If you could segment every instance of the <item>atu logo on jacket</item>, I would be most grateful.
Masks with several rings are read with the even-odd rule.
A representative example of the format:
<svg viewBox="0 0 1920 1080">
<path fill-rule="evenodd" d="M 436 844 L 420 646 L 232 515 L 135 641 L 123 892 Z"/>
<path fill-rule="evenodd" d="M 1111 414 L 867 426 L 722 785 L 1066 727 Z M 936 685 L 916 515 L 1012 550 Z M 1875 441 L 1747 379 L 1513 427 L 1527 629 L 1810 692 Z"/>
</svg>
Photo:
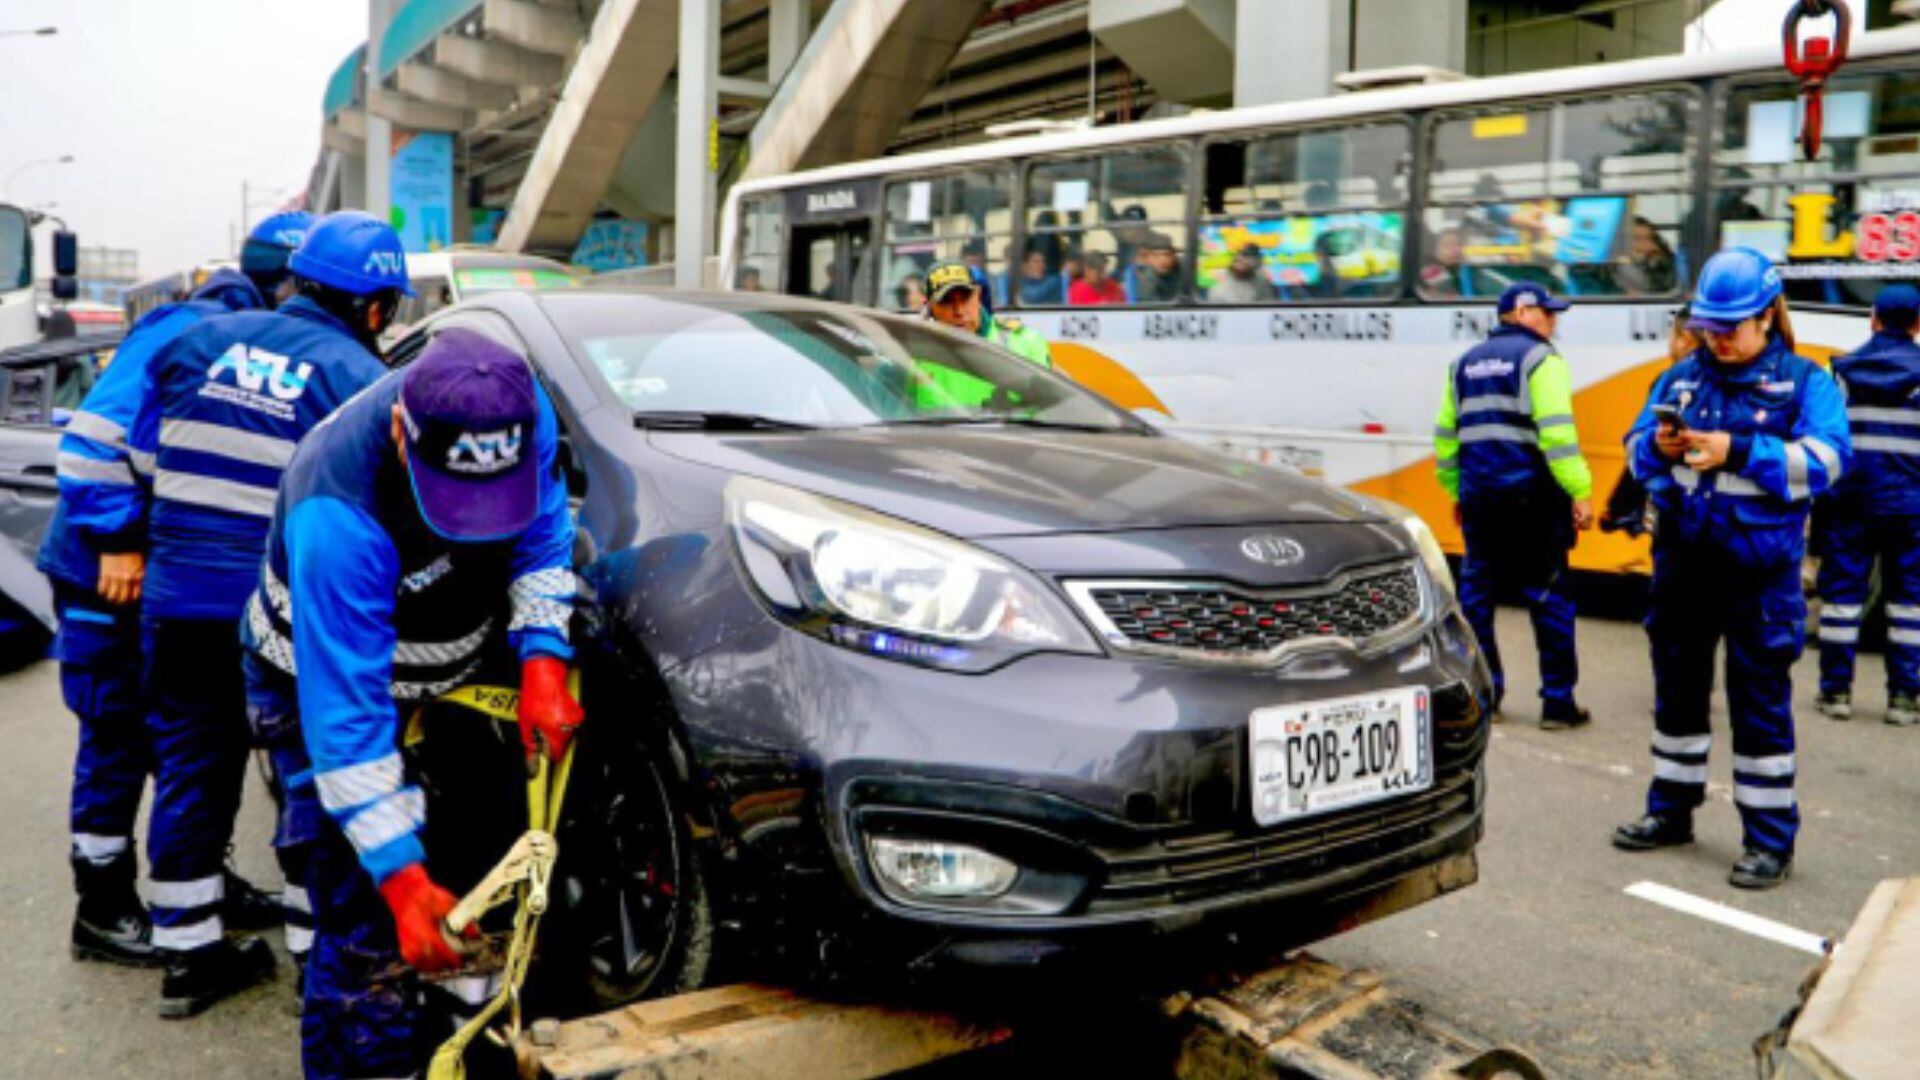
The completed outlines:
<svg viewBox="0 0 1920 1080">
<path fill-rule="evenodd" d="M 201 395 L 288 419 L 294 416 L 293 403 L 305 393 L 312 371 L 312 363 L 302 362 L 295 366 L 289 357 L 235 342 L 208 370 Z"/>
</svg>

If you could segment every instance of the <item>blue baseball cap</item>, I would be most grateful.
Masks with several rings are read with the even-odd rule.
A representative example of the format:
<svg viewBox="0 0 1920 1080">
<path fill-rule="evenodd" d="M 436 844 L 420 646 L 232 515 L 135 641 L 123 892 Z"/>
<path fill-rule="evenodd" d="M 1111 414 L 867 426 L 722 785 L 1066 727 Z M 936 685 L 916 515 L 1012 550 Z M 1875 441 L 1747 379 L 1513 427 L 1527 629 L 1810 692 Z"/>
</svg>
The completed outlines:
<svg viewBox="0 0 1920 1080">
<path fill-rule="evenodd" d="M 412 487 L 423 519 L 439 535 L 457 542 L 489 542 L 513 538 L 529 528 L 539 509 L 539 477 L 534 434 L 538 410 L 534 378 L 526 361 L 510 349 L 471 330 L 450 329 L 437 336 L 403 372 L 400 403 Z"/>
<path fill-rule="evenodd" d="M 1556 313 L 1567 310 L 1571 305 L 1567 301 L 1555 298 L 1545 287 L 1533 283 L 1521 282 L 1509 286 L 1501 292 L 1497 305 L 1497 314 L 1504 315 L 1525 308 L 1537 308 Z"/>
<path fill-rule="evenodd" d="M 1907 284 L 1891 284 L 1883 287 L 1876 296 L 1873 306 L 1873 313 L 1885 322 L 1911 325 L 1916 316 L 1920 314 L 1920 288 Z"/>
</svg>

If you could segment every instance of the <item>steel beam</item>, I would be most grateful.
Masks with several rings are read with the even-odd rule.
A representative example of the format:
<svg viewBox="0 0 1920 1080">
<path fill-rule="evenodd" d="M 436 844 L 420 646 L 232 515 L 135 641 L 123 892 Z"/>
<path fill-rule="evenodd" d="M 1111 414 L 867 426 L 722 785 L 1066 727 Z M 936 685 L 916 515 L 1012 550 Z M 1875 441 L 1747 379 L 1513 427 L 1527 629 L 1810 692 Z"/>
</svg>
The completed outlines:
<svg viewBox="0 0 1920 1080">
<path fill-rule="evenodd" d="M 507 251 L 571 251 L 607 189 L 626 148 L 657 99 L 677 57 L 679 0 L 605 0 L 570 72 L 503 225 L 498 246 Z M 489 30 L 495 5 L 516 0 L 488 0 Z"/>
</svg>

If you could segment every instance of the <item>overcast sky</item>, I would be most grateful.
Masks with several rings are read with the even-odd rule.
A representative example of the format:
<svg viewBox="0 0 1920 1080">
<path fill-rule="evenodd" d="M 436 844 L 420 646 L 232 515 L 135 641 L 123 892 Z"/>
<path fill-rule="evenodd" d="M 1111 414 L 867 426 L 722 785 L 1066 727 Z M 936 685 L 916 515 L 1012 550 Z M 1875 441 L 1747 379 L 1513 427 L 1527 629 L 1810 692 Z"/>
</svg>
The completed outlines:
<svg viewBox="0 0 1920 1080">
<path fill-rule="evenodd" d="M 85 244 L 138 249 L 142 278 L 151 278 L 208 258 L 230 255 L 229 228 L 239 218 L 242 180 L 283 193 L 254 207 L 254 221 L 303 188 L 318 153 L 322 97 L 327 78 L 351 49 L 366 39 L 366 0 L 0 0 L 0 31 L 53 25 L 61 32 L 55 37 L 0 37 L 0 186 L 25 162 L 71 154 L 74 164 L 36 166 L 18 175 L 0 197 L 28 207 L 52 202 Z"/>
</svg>

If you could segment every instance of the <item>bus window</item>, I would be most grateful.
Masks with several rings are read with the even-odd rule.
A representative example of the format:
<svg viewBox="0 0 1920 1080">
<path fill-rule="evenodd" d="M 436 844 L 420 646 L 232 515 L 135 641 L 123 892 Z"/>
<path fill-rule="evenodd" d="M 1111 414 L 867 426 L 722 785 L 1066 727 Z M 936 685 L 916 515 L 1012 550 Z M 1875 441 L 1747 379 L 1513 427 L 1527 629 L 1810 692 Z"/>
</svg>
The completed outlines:
<svg viewBox="0 0 1920 1080">
<path fill-rule="evenodd" d="M 879 306 L 896 310 L 915 310 L 923 304 L 925 273 L 937 261 L 961 258 L 982 270 L 994 290 L 993 302 L 1004 306 L 1012 225 L 1013 169 L 1004 165 L 985 165 L 965 171 L 940 176 L 902 179 L 886 186 L 886 253 Z"/>
<path fill-rule="evenodd" d="M 1411 143 L 1408 127 L 1400 123 L 1381 123 L 1328 131 L 1289 133 L 1209 145 L 1205 156 L 1204 199 L 1195 260 L 1195 287 L 1203 302 L 1250 303 L 1386 298 L 1398 294 Z"/>
<path fill-rule="evenodd" d="M 1779 265 L 1790 298 L 1798 302 L 1866 307 L 1885 281 L 1920 279 L 1920 116 L 1911 105 L 1920 95 L 1920 73 L 1906 71 L 1843 77 L 1828 85 L 1823 147 L 1816 161 L 1803 161 L 1797 138 L 1800 122 L 1797 87 L 1789 82 L 1739 86 L 1727 93 L 1716 139 L 1712 185 L 1713 233 L 1718 245 L 1747 245 L 1768 253 Z"/>
<path fill-rule="evenodd" d="M 740 205 L 740 222 L 738 236 L 739 259 L 732 288 L 742 291 L 774 291 L 778 289 L 783 201 L 779 195 L 742 198 Z"/>
<path fill-rule="evenodd" d="M 1690 208 L 1689 119 L 1694 106 L 1690 95 L 1676 91 L 1563 102 L 1530 109 L 1443 115 L 1431 125 L 1426 214 L 1418 288 L 1428 300 L 1488 298 L 1515 282 L 1534 282 L 1574 297 L 1673 296 L 1686 286 L 1687 261 L 1679 243 Z"/>
<path fill-rule="evenodd" d="M 1064 302 L 1088 253 L 1100 252 L 1126 304 L 1171 304 L 1182 298 L 1187 274 L 1183 269 L 1190 167 L 1186 146 L 1171 144 L 1111 152 L 1097 157 L 1036 162 L 1027 179 L 1027 242 L 1009 290 L 1013 299 L 1028 306 L 1056 306 Z"/>
</svg>

